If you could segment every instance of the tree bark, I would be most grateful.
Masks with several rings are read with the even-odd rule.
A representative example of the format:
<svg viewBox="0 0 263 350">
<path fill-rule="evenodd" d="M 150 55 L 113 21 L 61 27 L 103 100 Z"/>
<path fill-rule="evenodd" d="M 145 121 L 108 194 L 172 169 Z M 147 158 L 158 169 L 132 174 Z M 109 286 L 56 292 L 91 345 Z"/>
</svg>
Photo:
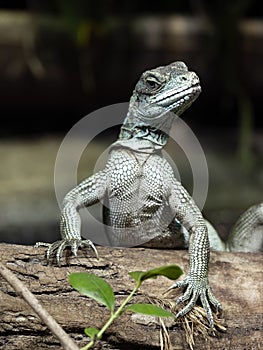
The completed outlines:
<svg viewBox="0 0 263 350">
<path fill-rule="evenodd" d="M 62 266 L 47 265 L 44 255 L 44 249 L 18 245 L 0 244 L 0 255 L 2 263 L 13 272 L 31 291 L 54 318 L 75 341 L 80 348 L 88 341 L 83 332 L 85 327 L 101 327 L 108 318 L 109 313 L 106 308 L 89 298 L 82 296 L 72 289 L 68 282 L 69 273 L 85 271 L 92 272 L 105 279 L 113 287 L 116 297 L 117 303 L 120 303 L 134 286 L 133 280 L 129 276 L 127 272 L 137 270 L 146 270 L 163 265 L 176 264 L 188 272 L 188 255 L 187 251 L 160 250 L 141 248 L 131 248 L 123 249 L 104 247 L 97 247 L 100 259 L 96 259 L 92 251 L 80 251 L 77 258 L 71 256 L 63 257 Z M 262 335 L 262 254 L 240 253 L 225 253 L 211 252 L 209 280 L 215 295 L 221 301 L 224 311 L 223 316 L 227 331 L 216 336 L 205 339 L 200 335 L 196 337 L 194 349 L 221 349 L 251 350 L 263 348 Z M 25 302 L 14 291 L 2 277 L 0 277 L 0 348 L 5 350 L 18 349 L 61 349 L 59 342 Z M 151 322 L 143 324 L 129 313 L 125 313 L 110 326 L 103 339 L 102 345 L 103 349 L 153 349 L 159 346 L 159 326 Z M 145 295 L 159 296 L 173 283 L 169 280 L 159 276 L 157 279 L 146 281 L 142 286 L 136 301 L 147 302 Z M 173 349 L 189 349 L 183 329 L 178 323 L 170 331 L 170 336 Z"/>
</svg>

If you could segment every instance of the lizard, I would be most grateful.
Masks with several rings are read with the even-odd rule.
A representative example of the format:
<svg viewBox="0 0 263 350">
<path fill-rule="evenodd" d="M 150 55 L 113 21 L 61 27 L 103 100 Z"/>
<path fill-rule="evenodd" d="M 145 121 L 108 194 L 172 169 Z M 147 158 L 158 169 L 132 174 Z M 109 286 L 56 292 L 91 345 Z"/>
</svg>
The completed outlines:
<svg viewBox="0 0 263 350">
<path fill-rule="evenodd" d="M 173 284 L 171 288 L 186 288 L 183 294 L 176 303 L 188 302 L 177 314 L 176 317 L 183 316 L 191 310 L 199 297 L 205 310 L 211 327 L 214 327 L 211 305 L 217 309 L 222 310 L 222 306 L 213 293 L 208 281 L 208 270 L 210 250 L 209 239 L 215 245 L 214 249 L 220 250 L 231 249 L 226 247 L 213 229 L 208 230 L 209 226 L 193 199 L 183 186 L 175 177 L 171 166 L 161 153 L 169 137 L 169 131 L 176 117 L 181 115 L 196 99 L 201 91 L 199 78 L 195 72 L 190 71 L 184 62 L 177 61 L 167 65 L 145 71 L 138 81 L 131 97 L 127 115 L 120 130 L 118 140 L 111 145 L 108 160 L 104 169 L 87 178 L 74 188 L 65 196 L 62 206 L 60 226 L 61 234 L 61 240 L 51 243 L 38 242 L 35 246 L 47 246 L 47 260 L 55 253 L 59 266 L 64 250 L 69 247 L 75 256 L 80 247 L 91 246 L 97 255 L 96 247 L 90 239 L 81 239 L 81 220 L 79 214 L 80 209 L 90 206 L 101 201 L 103 205 L 103 220 L 113 246 L 125 246 L 128 240 L 130 245 L 136 245 L 144 240 L 146 246 L 157 247 L 189 248 L 189 272 L 183 280 Z M 259 209 L 262 217 L 263 205 Z"/>
</svg>

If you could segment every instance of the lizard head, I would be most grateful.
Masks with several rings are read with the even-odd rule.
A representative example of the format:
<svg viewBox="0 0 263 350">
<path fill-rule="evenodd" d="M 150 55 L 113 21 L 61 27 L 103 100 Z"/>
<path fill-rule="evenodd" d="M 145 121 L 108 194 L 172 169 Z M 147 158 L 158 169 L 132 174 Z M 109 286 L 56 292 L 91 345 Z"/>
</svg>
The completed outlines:
<svg viewBox="0 0 263 350">
<path fill-rule="evenodd" d="M 135 137 L 146 138 L 154 142 L 166 143 L 167 139 L 158 141 L 158 136 L 165 138 L 165 134 L 168 134 L 175 116 L 178 116 L 191 105 L 193 101 L 197 98 L 201 91 L 199 79 L 196 73 L 189 71 L 185 63 L 178 61 L 168 65 L 145 71 L 141 76 L 135 87 L 133 94 L 130 101 L 129 110 L 120 134 L 120 138 L 128 138 Z M 149 136 L 150 132 L 152 136 Z"/>
<path fill-rule="evenodd" d="M 149 118 L 160 117 L 167 112 L 171 111 L 177 115 L 179 115 L 192 104 L 192 103 L 198 96 L 201 91 L 199 79 L 196 73 L 188 71 L 187 66 L 182 62 L 178 61 L 166 66 L 163 66 L 144 72 L 135 87 L 132 100 L 136 101 L 143 116 Z"/>
</svg>

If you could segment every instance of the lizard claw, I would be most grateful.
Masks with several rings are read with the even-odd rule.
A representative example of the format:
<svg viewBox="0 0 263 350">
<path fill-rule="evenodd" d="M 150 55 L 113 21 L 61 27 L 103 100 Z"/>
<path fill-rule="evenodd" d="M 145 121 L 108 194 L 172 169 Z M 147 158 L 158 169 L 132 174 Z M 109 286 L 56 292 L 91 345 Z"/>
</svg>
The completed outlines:
<svg viewBox="0 0 263 350">
<path fill-rule="evenodd" d="M 52 255 L 54 255 L 54 254 L 56 250 L 56 260 L 58 265 L 60 266 L 61 264 L 61 260 L 63 253 L 63 252 L 67 247 L 71 247 L 71 251 L 74 256 L 77 256 L 77 252 L 79 248 L 87 246 L 91 247 L 95 253 L 95 254 L 98 260 L 99 258 L 98 253 L 96 248 L 92 241 L 88 240 L 90 239 L 85 240 L 77 239 L 62 239 L 52 243 L 37 242 L 35 245 L 36 248 L 42 246 L 47 247 L 46 257 L 48 261 L 49 261 Z"/>
<path fill-rule="evenodd" d="M 183 316 L 189 312 L 193 308 L 196 303 L 197 299 L 200 297 L 201 302 L 203 307 L 205 311 L 211 328 L 215 327 L 214 326 L 214 321 L 211 308 L 210 303 L 218 310 L 222 310 L 222 307 L 219 301 L 217 300 L 212 292 L 211 287 L 209 286 L 207 278 L 202 279 L 204 280 L 197 281 L 188 276 L 183 280 L 178 282 L 171 286 L 168 290 L 187 286 L 185 293 L 176 301 L 176 304 L 179 304 L 188 300 L 190 300 L 185 307 L 176 314 L 176 318 Z"/>
</svg>

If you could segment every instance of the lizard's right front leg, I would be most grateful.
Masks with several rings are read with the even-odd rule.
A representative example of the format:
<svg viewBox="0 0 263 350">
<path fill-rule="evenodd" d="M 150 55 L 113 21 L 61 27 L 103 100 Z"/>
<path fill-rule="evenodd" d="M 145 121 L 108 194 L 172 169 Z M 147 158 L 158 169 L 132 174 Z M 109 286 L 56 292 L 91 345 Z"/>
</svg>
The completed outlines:
<svg viewBox="0 0 263 350">
<path fill-rule="evenodd" d="M 96 203 L 103 198 L 107 188 L 107 177 L 105 171 L 101 171 L 90 177 L 82 182 L 67 194 L 63 201 L 61 215 L 60 225 L 61 239 L 53 243 L 48 243 L 40 242 L 36 243 L 35 247 L 43 246 L 48 247 L 46 255 L 48 260 L 56 251 L 56 259 L 58 264 L 60 265 L 60 261 L 65 248 L 70 247 L 73 254 L 76 256 L 77 252 L 80 247 L 89 246 L 93 249 L 97 257 L 98 256 L 96 248 L 90 239 L 84 240 L 81 237 L 81 219 L 78 211 L 82 208 L 90 206 Z"/>
<path fill-rule="evenodd" d="M 194 307 L 198 298 L 199 298 L 206 313 L 211 328 L 215 327 L 212 312 L 210 305 L 211 304 L 218 310 L 222 309 L 220 302 L 215 297 L 208 282 L 208 274 L 209 252 L 210 254 L 208 233 L 206 224 L 200 211 L 189 194 L 181 184 L 174 178 L 169 200 L 170 202 L 171 208 L 174 208 L 174 213 L 177 220 L 182 223 L 191 235 L 189 241 L 190 270 L 185 279 L 176 283 L 170 287 L 170 289 L 184 287 L 186 289 L 183 295 L 177 301 L 177 303 L 188 302 L 186 306 L 177 313 L 176 317 L 184 316 L 187 313 Z"/>
</svg>

